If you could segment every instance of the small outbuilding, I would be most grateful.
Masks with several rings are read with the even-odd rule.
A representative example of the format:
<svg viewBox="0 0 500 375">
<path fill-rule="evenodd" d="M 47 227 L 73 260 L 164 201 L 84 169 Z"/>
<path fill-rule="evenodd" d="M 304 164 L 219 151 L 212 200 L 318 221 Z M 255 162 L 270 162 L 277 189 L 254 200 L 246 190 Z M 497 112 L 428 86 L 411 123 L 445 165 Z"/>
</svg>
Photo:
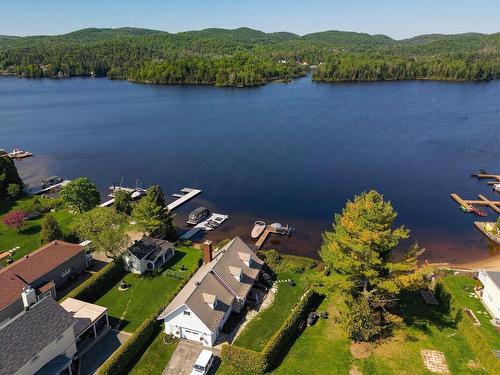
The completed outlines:
<svg viewBox="0 0 500 375">
<path fill-rule="evenodd" d="M 478 278 L 484 286 L 480 293 L 481 298 L 484 304 L 494 318 L 500 320 L 500 272 L 488 271 L 483 270 L 478 273 Z"/>
<path fill-rule="evenodd" d="M 175 251 L 174 244 L 168 241 L 147 236 L 143 236 L 142 240 L 135 241 L 126 251 L 123 256 L 125 267 L 130 273 L 143 274 L 148 271 L 153 271 L 163 265 L 175 255 Z"/>
</svg>

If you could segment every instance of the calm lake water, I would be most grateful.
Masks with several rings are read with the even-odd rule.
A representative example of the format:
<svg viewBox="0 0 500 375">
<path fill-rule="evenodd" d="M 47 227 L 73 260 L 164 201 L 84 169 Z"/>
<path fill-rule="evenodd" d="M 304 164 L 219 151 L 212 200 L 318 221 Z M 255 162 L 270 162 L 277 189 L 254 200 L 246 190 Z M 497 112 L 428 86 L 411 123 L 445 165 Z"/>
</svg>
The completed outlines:
<svg viewBox="0 0 500 375">
<path fill-rule="evenodd" d="M 412 230 L 412 238 L 428 249 L 424 257 L 431 261 L 461 262 L 486 257 L 497 251 L 473 226 L 474 216 L 463 214 L 449 196 L 452 191 L 471 199 L 479 193 L 495 198 L 490 187 L 468 175 L 481 168 L 500 174 L 500 83 L 391 82 L 360 84 L 317 84 L 307 77 L 288 84 L 275 84 L 249 89 L 224 89 L 211 87 L 142 85 L 103 79 L 28 80 L 12 78 L 0 78 L 0 148 L 20 147 L 34 152 L 36 157 L 16 163 L 23 177 L 34 188 L 43 177 L 55 174 L 67 178 L 89 176 L 104 193 L 112 182 L 134 185 L 138 179 L 144 187 L 159 182 L 167 196 L 185 187 L 201 188 L 204 193 L 178 210 L 177 222 L 183 227 L 188 212 L 201 204 L 217 212 L 230 214 L 230 222 L 207 236 L 215 240 L 238 235 L 248 240 L 254 220 L 288 223 L 298 229 L 295 238 L 277 238 L 267 244 L 290 253 L 317 256 L 322 232 L 330 228 L 334 213 L 340 211 L 347 199 L 365 190 L 376 189 L 392 202 L 399 214 L 397 221 Z M 498 216 L 490 211 L 490 221 Z"/>
</svg>

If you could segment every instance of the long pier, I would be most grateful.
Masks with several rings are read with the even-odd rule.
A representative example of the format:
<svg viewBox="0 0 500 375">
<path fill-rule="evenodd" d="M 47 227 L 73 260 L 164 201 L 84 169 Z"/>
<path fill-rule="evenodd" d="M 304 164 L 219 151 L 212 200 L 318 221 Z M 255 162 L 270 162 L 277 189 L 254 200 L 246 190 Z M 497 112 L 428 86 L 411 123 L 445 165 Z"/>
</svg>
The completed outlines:
<svg viewBox="0 0 500 375">
<path fill-rule="evenodd" d="M 490 208 L 498 214 L 500 214 L 500 201 L 493 201 L 480 194 L 478 196 L 479 200 L 470 200 L 462 199 L 457 193 L 452 193 L 450 197 L 460 205 L 469 210 L 473 210 L 471 205 L 476 205 L 485 206 Z"/>
<path fill-rule="evenodd" d="M 173 195 L 178 198 L 173 202 L 167 205 L 167 210 L 171 211 L 190 200 L 202 192 L 202 190 L 195 189 L 189 188 L 184 188 L 180 191 L 185 194 L 177 194 Z"/>
<path fill-rule="evenodd" d="M 50 193 L 54 191 L 58 191 L 59 190 L 70 182 L 72 181 L 70 180 L 65 180 L 61 182 L 48 187 L 47 188 L 43 188 L 37 191 L 32 193 L 34 195 L 40 195 L 46 193 Z"/>
</svg>

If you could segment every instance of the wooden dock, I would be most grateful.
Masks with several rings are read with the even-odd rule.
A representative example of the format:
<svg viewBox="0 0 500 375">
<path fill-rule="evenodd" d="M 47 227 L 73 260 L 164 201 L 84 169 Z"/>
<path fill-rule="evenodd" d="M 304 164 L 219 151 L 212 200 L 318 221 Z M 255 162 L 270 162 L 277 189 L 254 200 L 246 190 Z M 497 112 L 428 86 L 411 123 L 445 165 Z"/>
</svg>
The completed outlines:
<svg viewBox="0 0 500 375">
<path fill-rule="evenodd" d="M 201 190 L 189 188 L 184 188 L 180 191 L 184 194 L 175 194 L 178 198 L 173 202 L 167 205 L 167 210 L 171 211 L 190 200 L 202 192 Z"/>
<path fill-rule="evenodd" d="M 271 225 L 267 225 L 264 231 L 255 244 L 257 250 L 259 250 L 266 240 L 269 235 L 273 233 L 277 234 L 278 233 Z"/>
<path fill-rule="evenodd" d="M 491 180 L 486 183 L 489 185 L 494 185 L 500 183 L 500 175 L 492 174 L 480 173 L 476 173 L 471 175 L 473 177 L 475 177 L 479 179 L 487 179 Z"/>
<path fill-rule="evenodd" d="M 498 214 L 500 214 L 500 201 L 493 201 L 480 194 L 478 196 L 479 200 L 469 200 L 463 199 L 455 193 L 451 193 L 451 198 L 455 200 L 458 204 L 469 210 L 473 210 L 471 205 L 475 205 L 484 206 L 488 207 Z"/>
</svg>

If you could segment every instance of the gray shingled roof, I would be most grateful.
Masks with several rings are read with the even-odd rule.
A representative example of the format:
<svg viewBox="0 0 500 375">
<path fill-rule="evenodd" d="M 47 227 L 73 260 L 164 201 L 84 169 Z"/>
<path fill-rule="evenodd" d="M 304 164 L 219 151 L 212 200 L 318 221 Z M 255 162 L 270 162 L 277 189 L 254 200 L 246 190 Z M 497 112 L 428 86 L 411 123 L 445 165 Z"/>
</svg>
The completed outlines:
<svg viewBox="0 0 500 375">
<path fill-rule="evenodd" d="M 195 313 L 210 330 L 216 328 L 220 320 L 235 297 L 244 298 L 253 284 L 263 263 L 255 254 L 240 238 L 236 237 L 225 246 L 214 254 L 214 259 L 209 263 L 202 266 L 160 315 L 157 319 L 162 320 L 180 307 L 185 305 Z M 203 293 L 212 294 L 217 296 L 218 303 L 215 309 L 211 309 L 204 300 Z M 241 282 L 238 282 L 229 269 L 229 267 L 241 268 L 242 272 Z M 247 267 L 240 257 L 240 253 L 249 255 L 252 260 L 251 267 Z"/>
<path fill-rule="evenodd" d="M 497 288 L 499 288 L 500 290 L 500 272 L 494 271 L 485 271 L 492 281 L 496 284 Z"/>
<path fill-rule="evenodd" d="M 48 297 L 33 306 L 28 310 L 17 316 L 4 325 L 0 327 L 0 375 L 10 375 L 15 373 L 23 366 L 64 332 L 75 324 L 76 320 L 52 298 Z"/>
<path fill-rule="evenodd" d="M 154 260 L 157 256 L 163 249 L 172 247 L 174 244 L 165 240 L 155 238 L 147 236 L 145 236 L 140 240 L 136 241 L 128 248 L 129 252 L 133 254 L 136 258 L 140 260 L 146 257 L 150 260 Z"/>
</svg>

